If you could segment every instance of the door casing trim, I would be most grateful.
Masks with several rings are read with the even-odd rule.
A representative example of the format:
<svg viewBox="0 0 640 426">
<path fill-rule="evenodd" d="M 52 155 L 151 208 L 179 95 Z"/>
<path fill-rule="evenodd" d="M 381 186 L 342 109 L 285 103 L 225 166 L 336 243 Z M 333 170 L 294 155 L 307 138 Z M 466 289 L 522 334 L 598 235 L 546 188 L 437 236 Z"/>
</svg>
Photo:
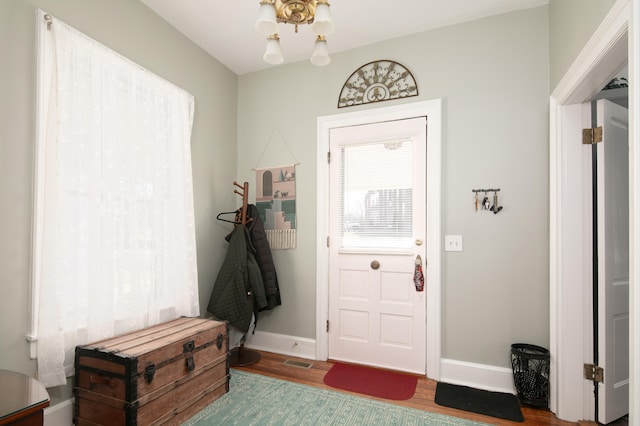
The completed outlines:
<svg viewBox="0 0 640 426">
<path fill-rule="evenodd" d="M 329 251 L 327 245 L 327 237 L 329 233 L 329 169 L 327 159 L 329 148 L 329 132 L 333 128 L 388 121 L 423 116 L 427 116 L 427 207 L 427 228 L 426 249 L 427 255 L 426 282 L 428 295 L 427 299 L 426 366 L 426 376 L 435 380 L 440 380 L 441 348 L 441 207 L 442 141 L 442 99 L 431 100 L 341 114 L 317 117 L 317 198 L 316 271 L 316 360 L 328 360 L 328 338 L 326 327 L 329 316 Z"/>
</svg>

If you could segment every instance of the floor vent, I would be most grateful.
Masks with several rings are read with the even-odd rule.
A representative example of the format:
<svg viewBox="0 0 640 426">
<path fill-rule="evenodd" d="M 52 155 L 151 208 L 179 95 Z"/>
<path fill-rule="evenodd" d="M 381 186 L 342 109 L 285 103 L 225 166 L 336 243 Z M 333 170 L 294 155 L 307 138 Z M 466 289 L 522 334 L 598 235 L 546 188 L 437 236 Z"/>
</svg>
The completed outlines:
<svg viewBox="0 0 640 426">
<path fill-rule="evenodd" d="M 312 363 L 299 361 L 290 360 L 286 360 L 282 362 L 284 363 L 282 364 L 298 368 L 306 369 L 310 369 L 314 365 Z"/>
</svg>

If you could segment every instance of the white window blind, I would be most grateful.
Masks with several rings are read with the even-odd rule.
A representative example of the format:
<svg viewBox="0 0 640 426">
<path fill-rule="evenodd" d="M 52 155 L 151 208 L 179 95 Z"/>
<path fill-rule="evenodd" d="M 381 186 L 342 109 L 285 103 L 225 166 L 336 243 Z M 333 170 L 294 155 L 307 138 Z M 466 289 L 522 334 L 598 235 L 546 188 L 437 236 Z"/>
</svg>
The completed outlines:
<svg viewBox="0 0 640 426">
<path fill-rule="evenodd" d="M 347 250 L 364 250 L 382 247 L 391 250 L 407 250 L 412 248 L 412 141 L 388 141 L 384 142 L 342 147 L 341 181 L 342 191 L 340 211 L 341 215 L 341 248 Z"/>
<path fill-rule="evenodd" d="M 47 386 L 62 385 L 73 372 L 75 346 L 146 327 L 184 315 L 195 316 L 199 314 L 190 142 L 194 108 L 193 96 L 93 40 L 62 22 L 39 11 L 38 26 L 38 97 L 32 286 L 33 290 L 32 321 L 29 339 L 36 342 L 39 379 Z"/>
</svg>

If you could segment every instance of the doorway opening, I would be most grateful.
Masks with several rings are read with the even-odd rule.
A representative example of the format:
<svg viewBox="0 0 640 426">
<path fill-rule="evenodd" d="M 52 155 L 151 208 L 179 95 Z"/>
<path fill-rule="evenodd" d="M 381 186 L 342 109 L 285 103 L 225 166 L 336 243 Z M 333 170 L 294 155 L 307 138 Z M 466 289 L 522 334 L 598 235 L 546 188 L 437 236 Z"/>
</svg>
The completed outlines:
<svg viewBox="0 0 640 426">
<path fill-rule="evenodd" d="M 608 424 L 628 414 L 629 406 L 629 225 L 629 120 L 627 108 L 603 98 L 584 105 L 586 122 L 585 128 L 602 129 L 602 141 L 582 147 L 587 151 L 585 169 L 590 171 L 591 177 L 585 176 L 584 187 L 584 197 L 587 203 L 584 214 L 586 222 L 593 229 L 589 235 L 593 244 L 586 245 L 591 249 L 591 255 L 584 261 L 592 272 L 589 280 L 592 284 L 591 299 L 591 356 L 585 358 L 585 364 L 595 366 L 588 371 L 597 372 L 592 383 L 595 407 L 593 418 L 603 424 Z"/>
<path fill-rule="evenodd" d="M 590 180 L 590 172 L 585 169 L 582 147 L 583 103 L 588 102 L 614 77 L 628 61 L 628 30 L 632 7 L 626 2 L 617 2 L 552 94 L 550 101 L 550 124 L 551 131 L 550 152 L 550 271 L 551 355 L 552 359 L 550 408 L 560 419 L 572 421 L 585 420 L 594 420 L 595 404 L 592 383 L 582 378 L 585 360 L 592 357 L 591 287 L 589 267 L 584 247 L 590 244 L 590 223 L 585 215 L 583 191 L 583 182 Z"/>
</svg>

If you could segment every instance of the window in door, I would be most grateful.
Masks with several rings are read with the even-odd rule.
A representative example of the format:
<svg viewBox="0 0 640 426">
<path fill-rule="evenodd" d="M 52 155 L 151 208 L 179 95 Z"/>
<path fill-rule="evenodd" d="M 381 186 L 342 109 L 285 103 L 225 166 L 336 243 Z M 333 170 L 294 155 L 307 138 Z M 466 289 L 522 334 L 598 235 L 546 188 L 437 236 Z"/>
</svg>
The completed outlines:
<svg viewBox="0 0 640 426">
<path fill-rule="evenodd" d="M 346 250 L 377 249 L 384 248 L 390 250 L 410 250 L 412 246 L 412 179 L 413 175 L 412 164 L 412 140 L 397 141 L 347 146 L 342 148 L 341 182 L 342 182 L 340 218 L 341 222 L 341 248 Z"/>
</svg>

